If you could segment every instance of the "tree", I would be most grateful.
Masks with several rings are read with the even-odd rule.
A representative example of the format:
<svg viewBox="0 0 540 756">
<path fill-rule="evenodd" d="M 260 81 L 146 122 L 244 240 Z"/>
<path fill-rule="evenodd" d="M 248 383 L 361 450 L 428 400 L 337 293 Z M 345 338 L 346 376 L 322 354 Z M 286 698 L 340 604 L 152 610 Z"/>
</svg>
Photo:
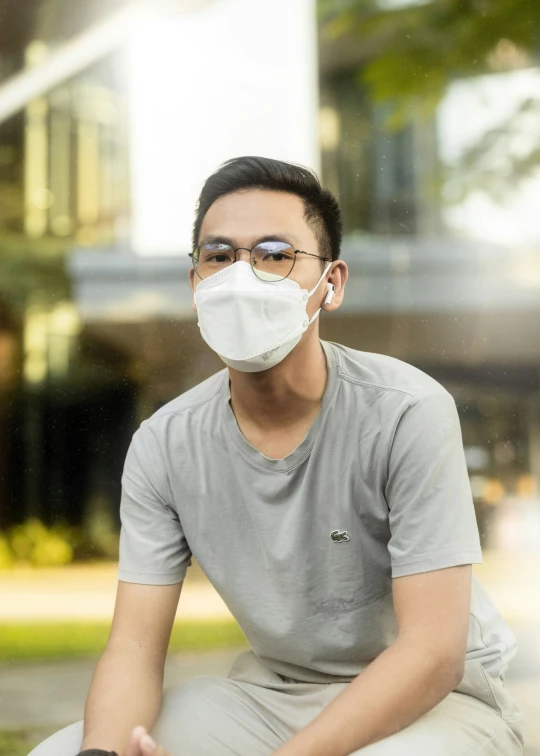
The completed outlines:
<svg viewBox="0 0 540 756">
<path fill-rule="evenodd" d="M 359 67 L 358 75 L 375 103 L 386 103 L 388 115 L 387 129 L 400 129 L 420 113 L 432 115 L 451 81 L 457 78 L 514 70 L 539 64 L 540 45 L 540 4 L 534 0 L 438 0 L 423 2 L 415 0 L 319 0 L 319 18 L 321 37 L 328 40 L 355 39 L 361 48 L 371 51 Z M 538 97 L 519 104 L 513 117 L 509 119 L 505 127 L 499 126 L 487 132 L 478 143 L 471 146 L 453 166 L 453 184 L 456 198 L 463 195 L 471 185 L 481 186 L 498 200 L 519 180 L 535 171 L 540 165 L 540 143 L 532 144 L 529 150 L 511 159 L 504 172 L 503 183 L 498 172 L 501 154 L 509 155 L 508 148 L 522 123 L 530 124 L 531 116 L 540 119 L 540 91 Z"/>
</svg>

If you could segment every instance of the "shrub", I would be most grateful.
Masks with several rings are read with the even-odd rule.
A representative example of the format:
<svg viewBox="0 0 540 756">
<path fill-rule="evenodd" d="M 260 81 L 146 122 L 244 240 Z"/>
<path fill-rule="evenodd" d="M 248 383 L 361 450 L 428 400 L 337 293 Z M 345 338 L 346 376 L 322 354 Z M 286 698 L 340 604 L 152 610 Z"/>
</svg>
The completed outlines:
<svg viewBox="0 0 540 756">
<path fill-rule="evenodd" d="M 78 529 L 62 525 L 57 525 L 48 529 L 38 518 L 32 517 L 23 523 L 12 526 L 8 532 L 7 537 L 0 535 L 0 569 L 8 569 L 18 564 L 29 564 L 36 567 L 61 566 L 72 562 L 74 553 L 74 544 L 80 540 Z"/>
<path fill-rule="evenodd" d="M 14 562 L 14 555 L 8 540 L 5 536 L 0 533 L 0 570 L 4 569 L 8 569 L 12 567 Z"/>
</svg>

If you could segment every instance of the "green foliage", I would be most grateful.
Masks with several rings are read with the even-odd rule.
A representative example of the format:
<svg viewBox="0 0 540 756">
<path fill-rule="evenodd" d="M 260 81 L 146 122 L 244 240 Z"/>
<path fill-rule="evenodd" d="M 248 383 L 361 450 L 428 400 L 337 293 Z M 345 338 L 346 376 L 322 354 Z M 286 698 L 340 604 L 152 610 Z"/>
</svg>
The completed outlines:
<svg viewBox="0 0 540 756">
<path fill-rule="evenodd" d="M 52 725 L 48 727 L 34 727 L 22 729 L 10 730 L 0 730 L 0 753 L 3 756 L 25 756 L 40 743 L 51 735 L 58 731 L 58 725 Z"/>
<path fill-rule="evenodd" d="M 43 659 L 77 658 L 100 655 L 105 649 L 110 631 L 110 622 L 70 622 L 37 622 L 4 622 L 0 631 L 0 661 L 17 661 Z M 242 647 L 248 645 L 245 637 L 235 620 L 181 620 L 173 625 L 168 651 L 176 652 L 185 651 L 198 651 Z"/>
<path fill-rule="evenodd" d="M 507 67 L 532 63 L 537 51 L 537 41 L 540 24 L 540 3 L 517 3 L 513 0 L 439 0 L 422 4 L 412 4 L 390 11 L 369 0 L 343 0 L 337 3 L 330 0 L 321 0 L 320 5 L 321 33 L 335 39 L 347 34 L 357 38 L 360 45 L 377 51 L 362 65 L 360 76 L 369 88 L 375 102 L 392 101 L 394 105 L 394 126 L 407 120 L 410 105 L 428 99 L 433 105 L 440 99 L 449 81 L 458 76 L 476 75 Z"/>
<path fill-rule="evenodd" d="M 366 89 L 372 102 L 383 106 L 387 115 L 384 127 L 389 131 L 398 131 L 423 114 L 431 117 L 453 79 L 515 70 L 539 64 L 540 2 L 517 3 L 513 0 L 413 0 L 399 4 L 381 0 L 319 0 L 318 6 L 321 40 L 336 45 L 341 39 L 358 43 L 358 79 Z M 537 143 L 517 155 L 514 146 L 524 133 L 531 133 L 530 125 L 519 131 L 525 112 L 540 114 L 540 92 L 535 101 L 518 105 L 505 124 L 486 133 L 462 155 L 455 165 L 444 167 L 442 172 L 449 183 L 447 200 L 461 199 L 472 188 L 485 190 L 497 201 L 501 201 L 540 165 L 540 148 Z"/>
<path fill-rule="evenodd" d="M 17 564 L 24 564 L 39 567 L 61 566 L 70 563 L 73 559 L 74 554 L 73 545 L 82 539 L 79 529 L 57 524 L 49 529 L 37 518 L 30 518 L 23 523 L 12 526 L 8 531 L 6 535 L 0 534 L 0 569 L 8 569 L 13 567 Z"/>
<path fill-rule="evenodd" d="M 15 560 L 14 555 L 9 543 L 8 539 L 0 532 L 0 570 L 9 568 L 13 566 Z"/>
</svg>

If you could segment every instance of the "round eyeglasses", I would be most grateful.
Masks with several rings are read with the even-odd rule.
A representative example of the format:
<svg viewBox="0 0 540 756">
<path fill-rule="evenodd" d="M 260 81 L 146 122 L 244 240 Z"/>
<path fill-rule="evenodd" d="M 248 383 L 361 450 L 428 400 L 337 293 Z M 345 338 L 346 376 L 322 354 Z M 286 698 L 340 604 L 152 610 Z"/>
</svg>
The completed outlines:
<svg viewBox="0 0 540 756">
<path fill-rule="evenodd" d="M 234 248 L 230 245 L 222 243 L 203 243 L 194 252 L 190 253 L 195 271 L 202 280 L 235 263 L 237 251 L 244 249 L 250 253 L 250 263 L 253 271 L 257 277 L 263 280 L 277 280 L 287 278 L 295 265 L 297 254 L 304 254 L 328 262 L 328 258 L 294 249 L 291 245 L 286 242 L 269 240 L 261 242 L 251 249 L 243 248 Z"/>
</svg>

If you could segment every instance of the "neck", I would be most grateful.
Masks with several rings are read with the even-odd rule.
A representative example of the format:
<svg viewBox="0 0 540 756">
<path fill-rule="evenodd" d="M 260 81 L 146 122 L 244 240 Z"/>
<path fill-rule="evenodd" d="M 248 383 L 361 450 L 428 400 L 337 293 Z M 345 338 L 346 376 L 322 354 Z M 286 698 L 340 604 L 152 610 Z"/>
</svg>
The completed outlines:
<svg viewBox="0 0 540 756">
<path fill-rule="evenodd" d="M 297 424 L 317 414 L 321 405 L 327 382 L 327 367 L 325 355 L 318 334 L 318 329 L 314 329 L 313 334 L 308 339 L 304 337 L 285 359 L 270 369 L 254 373 L 241 372 L 229 367 L 231 398 L 231 405 L 238 420 L 244 419 L 260 430 L 269 432 Z"/>
</svg>

